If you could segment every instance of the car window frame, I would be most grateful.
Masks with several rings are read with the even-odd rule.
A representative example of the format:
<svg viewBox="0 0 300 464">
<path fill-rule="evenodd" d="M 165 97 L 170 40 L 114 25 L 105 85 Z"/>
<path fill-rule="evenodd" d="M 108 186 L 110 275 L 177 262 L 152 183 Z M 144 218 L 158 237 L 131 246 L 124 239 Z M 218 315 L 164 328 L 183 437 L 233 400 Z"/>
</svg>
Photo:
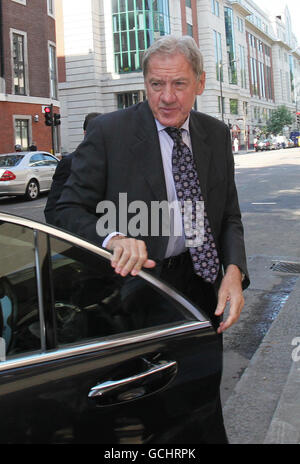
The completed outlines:
<svg viewBox="0 0 300 464">
<path fill-rule="evenodd" d="M 71 357 L 114 348 L 130 344 L 135 344 L 144 341 L 159 339 L 173 335 L 201 329 L 211 329 L 212 325 L 210 321 L 201 311 L 186 298 L 171 288 L 161 280 L 146 272 L 140 271 L 139 276 L 158 289 L 166 292 L 166 294 L 180 304 L 195 317 L 195 320 L 170 323 L 168 327 L 162 325 L 138 330 L 134 332 L 118 334 L 103 338 L 96 342 L 93 339 L 79 342 L 75 345 L 63 347 L 53 346 L 53 340 L 49 342 L 47 331 L 47 325 L 51 324 L 49 318 L 54 316 L 45 314 L 42 274 L 41 245 L 45 239 L 49 240 L 49 236 L 66 241 L 74 246 L 80 247 L 104 258 L 110 260 L 111 254 L 102 248 L 71 233 L 58 228 L 24 218 L 0 212 L 0 220 L 26 227 L 33 230 L 35 246 L 36 280 L 39 305 L 41 350 L 33 353 L 20 353 L 16 358 L 4 360 L 0 362 L 0 372 L 13 369 L 20 367 L 25 367 L 37 364 Z"/>
<path fill-rule="evenodd" d="M 46 160 L 43 158 L 43 154 L 41 153 L 34 153 L 30 155 L 28 162 L 28 166 L 31 167 L 35 167 L 46 166 Z M 33 157 L 38 156 L 38 154 L 41 158 L 35 161 L 31 161 Z"/>
<path fill-rule="evenodd" d="M 17 154 L 2 154 L 0 157 L 0 161 L 1 159 L 1 157 L 11 157 L 15 156 L 15 157 L 19 158 L 17 164 L 12 165 L 2 166 L 0 164 L 0 169 L 5 169 L 18 167 L 21 164 L 25 157 L 25 155 L 15 153 Z"/>
<path fill-rule="evenodd" d="M 53 155 L 46 153 L 42 153 L 43 158 L 47 166 L 57 166 L 58 162 L 57 157 L 56 159 Z"/>
</svg>

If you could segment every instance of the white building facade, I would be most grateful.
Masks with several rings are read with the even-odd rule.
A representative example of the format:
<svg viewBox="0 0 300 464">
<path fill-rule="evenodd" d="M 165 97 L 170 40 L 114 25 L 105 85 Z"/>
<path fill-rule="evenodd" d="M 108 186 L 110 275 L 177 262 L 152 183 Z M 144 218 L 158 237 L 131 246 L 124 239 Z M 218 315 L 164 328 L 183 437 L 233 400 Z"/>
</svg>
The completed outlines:
<svg viewBox="0 0 300 464">
<path fill-rule="evenodd" d="M 141 68 L 143 51 L 158 37 L 166 34 L 193 35 L 203 54 L 206 74 L 206 91 L 195 101 L 195 108 L 223 120 L 231 126 L 233 138 L 237 137 L 242 148 L 251 146 L 256 135 L 266 123 L 272 112 L 277 106 L 284 104 L 295 114 L 299 98 L 300 52 L 291 28 L 291 20 L 288 7 L 276 17 L 270 17 L 251 0 L 56 0 L 57 46 L 59 69 L 59 97 L 61 105 L 61 125 L 62 152 L 71 152 L 81 142 L 83 135 L 82 125 L 86 114 L 96 111 L 102 113 L 111 112 L 146 99 Z"/>
</svg>

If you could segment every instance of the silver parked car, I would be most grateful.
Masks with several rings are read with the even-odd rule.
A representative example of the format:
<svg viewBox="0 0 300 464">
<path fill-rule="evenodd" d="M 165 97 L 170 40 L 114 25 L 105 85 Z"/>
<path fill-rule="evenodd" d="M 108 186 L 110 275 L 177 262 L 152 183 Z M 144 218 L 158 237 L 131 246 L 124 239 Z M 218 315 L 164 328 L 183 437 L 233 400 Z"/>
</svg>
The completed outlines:
<svg viewBox="0 0 300 464">
<path fill-rule="evenodd" d="M 15 196 L 24 195 L 29 200 L 34 200 L 39 197 L 39 193 L 50 190 L 53 176 L 58 163 L 58 159 L 49 153 L 38 151 L 33 152 L 21 152 L 5 154 L 0 154 L 0 196 Z"/>
</svg>

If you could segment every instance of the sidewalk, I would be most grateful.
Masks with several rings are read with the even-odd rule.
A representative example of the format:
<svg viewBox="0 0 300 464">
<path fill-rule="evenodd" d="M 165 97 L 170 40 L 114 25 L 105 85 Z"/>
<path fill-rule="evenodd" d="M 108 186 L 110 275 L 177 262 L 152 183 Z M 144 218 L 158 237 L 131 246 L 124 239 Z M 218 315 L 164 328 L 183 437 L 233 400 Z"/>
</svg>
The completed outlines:
<svg viewBox="0 0 300 464">
<path fill-rule="evenodd" d="M 246 150 L 240 150 L 237 152 L 235 152 L 233 151 L 234 156 L 248 154 L 252 153 L 256 153 L 255 149 L 250 149 Z"/>
<path fill-rule="evenodd" d="M 300 444 L 300 360 L 296 363 L 292 358 L 292 353 L 297 345 L 292 345 L 292 341 L 300 336 L 300 277 L 299 277 L 289 297 L 271 326 L 231 395 L 223 407 L 225 423 L 230 443 L 235 444 Z M 300 353 L 298 348 L 298 358 Z"/>
</svg>

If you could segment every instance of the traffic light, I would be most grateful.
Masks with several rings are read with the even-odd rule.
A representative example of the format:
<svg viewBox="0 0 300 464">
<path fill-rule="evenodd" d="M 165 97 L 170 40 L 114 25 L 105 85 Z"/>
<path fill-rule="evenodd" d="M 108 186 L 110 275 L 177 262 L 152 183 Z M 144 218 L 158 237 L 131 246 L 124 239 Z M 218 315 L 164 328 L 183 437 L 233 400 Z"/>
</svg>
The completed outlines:
<svg viewBox="0 0 300 464">
<path fill-rule="evenodd" d="M 60 114 L 54 114 L 54 126 L 59 126 L 61 123 L 60 117 L 61 118 Z"/>
<path fill-rule="evenodd" d="M 45 122 L 46 126 L 53 126 L 53 119 L 52 108 L 51 106 L 49 107 L 45 107 L 44 111 L 45 117 Z"/>
</svg>

